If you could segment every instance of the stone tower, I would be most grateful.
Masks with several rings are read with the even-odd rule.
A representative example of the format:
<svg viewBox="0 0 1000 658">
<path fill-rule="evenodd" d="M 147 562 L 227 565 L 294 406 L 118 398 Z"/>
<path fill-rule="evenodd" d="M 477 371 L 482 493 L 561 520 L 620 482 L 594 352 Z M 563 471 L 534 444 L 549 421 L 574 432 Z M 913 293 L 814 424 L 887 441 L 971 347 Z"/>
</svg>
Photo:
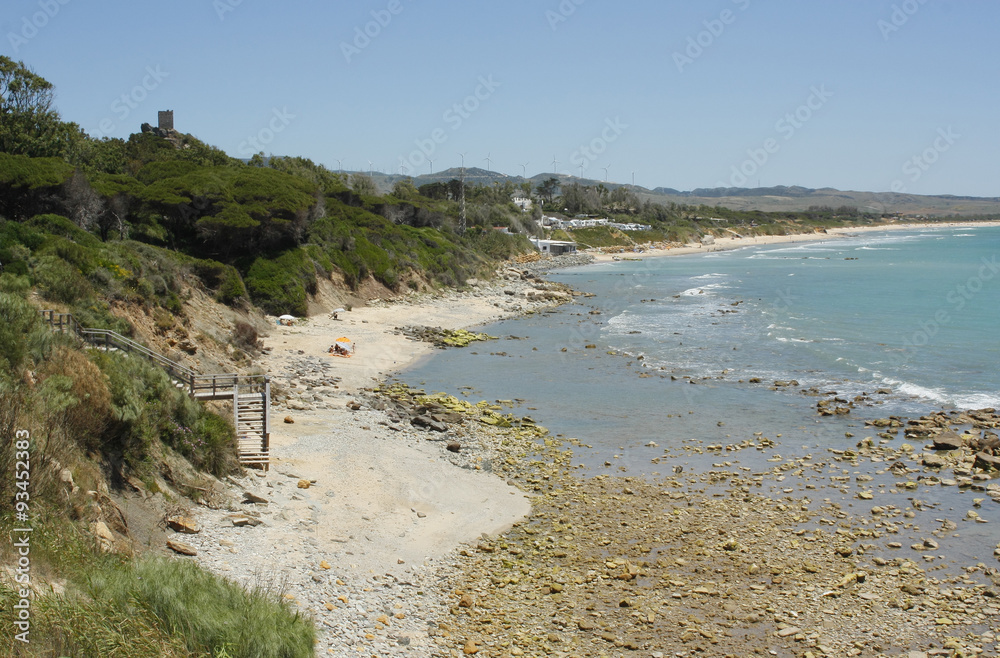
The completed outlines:
<svg viewBox="0 0 1000 658">
<path fill-rule="evenodd" d="M 174 130 L 174 115 L 173 110 L 158 111 L 158 129 L 165 131 L 170 131 Z"/>
</svg>

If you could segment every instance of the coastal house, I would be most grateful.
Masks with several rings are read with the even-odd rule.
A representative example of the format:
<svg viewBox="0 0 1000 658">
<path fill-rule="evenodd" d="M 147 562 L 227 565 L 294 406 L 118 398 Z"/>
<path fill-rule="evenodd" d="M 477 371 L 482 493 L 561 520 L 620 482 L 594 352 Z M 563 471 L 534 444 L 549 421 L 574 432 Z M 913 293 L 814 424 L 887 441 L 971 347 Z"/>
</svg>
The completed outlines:
<svg viewBox="0 0 1000 658">
<path fill-rule="evenodd" d="M 530 238 L 533 245 L 544 255 L 556 256 L 568 254 L 573 254 L 577 253 L 577 246 L 575 242 L 567 241 L 549 240 L 545 240 L 534 238 Z"/>
<path fill-rule="evenodd" d="M 511 201 L 525 212 L 529 211 L 532 207 L 532 201 L 528 195 L 522 191 L 517 191 L 512 196 Z"/>
</svg>

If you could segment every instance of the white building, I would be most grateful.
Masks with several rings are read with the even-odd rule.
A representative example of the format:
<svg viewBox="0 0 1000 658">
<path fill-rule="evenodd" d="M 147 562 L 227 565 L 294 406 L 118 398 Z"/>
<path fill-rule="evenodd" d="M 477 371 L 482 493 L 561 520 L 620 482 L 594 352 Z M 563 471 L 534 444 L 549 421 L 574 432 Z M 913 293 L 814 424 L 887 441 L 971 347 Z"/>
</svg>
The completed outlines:
<svg viewBox="0 0 1000 658">
<path fill-rule="evenodd" d="M 529 211 L 532 207 L 532 201 L 529 196 L 522 191 L 514 193 L 511 200 L 514 204 L 521 208 L 523 212 Z"/>
</svg>

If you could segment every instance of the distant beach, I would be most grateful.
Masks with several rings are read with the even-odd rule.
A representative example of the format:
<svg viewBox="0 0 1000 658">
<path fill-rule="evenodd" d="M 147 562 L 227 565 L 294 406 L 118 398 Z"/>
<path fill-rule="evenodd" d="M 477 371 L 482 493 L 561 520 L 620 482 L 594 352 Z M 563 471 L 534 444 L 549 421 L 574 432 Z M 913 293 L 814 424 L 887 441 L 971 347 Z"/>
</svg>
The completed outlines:
<svg viewBox="0 0 1000 658">
<path fill-rule="evenodd" d="M 972 228 L 988 226 L 1000 226 L 1000 221 L 989 220 L 976 222 L 906 223 L 897 223 L 873 226 L 847 227 L 832 228 L 824 232 L 783 235 L 768 235 L 748 237 L 717 237 L 711 244 L 697 245 L 688 245 L 666 249 L 649 249 L 639 252 L 626 250 L 620 254 L 602 253 L 597 250 L 587 251 L 594 255 L 597 262 L 611 261 L 617 257 L 640 258 L 684 255 L 736 249 L 753 246 L 806 242 L 836 239 L 847 235 L 873 232 L 928 229 L 937 228 Z"/>
</svg>

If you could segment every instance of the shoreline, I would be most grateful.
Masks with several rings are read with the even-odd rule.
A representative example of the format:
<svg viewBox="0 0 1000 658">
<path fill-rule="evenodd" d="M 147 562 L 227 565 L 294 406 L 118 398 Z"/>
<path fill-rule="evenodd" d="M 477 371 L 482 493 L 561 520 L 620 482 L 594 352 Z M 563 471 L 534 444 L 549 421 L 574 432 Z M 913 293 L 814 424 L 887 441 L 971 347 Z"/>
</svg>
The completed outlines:
<svg viewBox="0 0 1000 658">
<path fill-rule="evenodd" d="M 336 320 L 328 315 L 313 316 L 290 327 L 272 324 L 259 365 L 272 376 L 271 466 L 268 472 L 248 470 L 243 478 L 227 478 L 229 503 L 217 509 L 200 508 L 193 513 L 203 530 L 183 539 L 197 550 L 200 566 L 249 586 L 262 578 L 277 584 L 289 602 L 316 619 L 318 635 L 317 655 L 341 655 L 364 647 L 369 655 L 432 655 L 428 620 L 439 617 L 446 604 L 436 585 L 440 568 L 457 549 L 483 538 L 499 536 L 531 515 L 531 493 L 493 472 L 504 465 L 493 465 L 499 441 L 491 427 L 472 421 L 447 425 L 446 432 L 416 425 L 402 407 L 373 389 L 395 373 L 432 354 L 434 346 L 408 338 L 396 328 L 413 325 L 465 329 L 547 308 L 572 298 L 564 287 L 509 269 L 494 283 L 473 282 L 467 289 L 439 295 L 415 295 L 339 313 Z M 326 349 L 341 336 L 354 340 L 357 352 L 350 359 L 331 356 Z M 458 453 L 446 448 L 452 442 L 462 445 Z"/>
<path fill-rule="evenodd" d="M 816 475 L 792 477 L 791 469 L 852 468 L 855 473 L 887 473 L 876 461 L 919 459 L 920 453 L 900 452 L 900 442 L 881 448 L 859 472 L 858 457 L 787 458 L 770 472 L 741 474 L 736 454 L 731 468 L 701 470 L 641 486 L 629 477 L 578 478 L 570 471 L 568 446 L 575 440 L 545 439 L 541 462 L 518 466 L 520 448 L 500 447 L 520 432 L 449 421 L 447 432 L 411 426 L 409 418 L 389 395 L 369 389 L 429 355 L 434 348 L 396 331 L 397 326 L 474 327 L 547 307 L 552 301 L 528 302 L 528 290 L 560 293 L 538 278 L 510 275 L 507 279 L 443 295 L 415 295 L 340 314 L 339 321 L 321 315 L 293 327 L 272 327 L 263 361 L 275 379 L 274 460 L 269 474 L 251 472 L 233 487 L 235 501 L 247 490 L 268 502 L 199 512 L 204 532 L 190 537 L 204 567 L 241 582 L 251 583 L 262 571 L 283 582 L 283 590 L 293 605 L 316 620 L 320 641 L 316 655 L 454 656 L 473 650 L 483 656 L 571 655 L 585 645 L 597 652 L 652 647 L 648 633 L 623 632 L 600 618 L 587 622 L 596 595 L 598 600 L 617 597 L 613 606 L 596 610 L 607 620 L 639 611 L 666 620 L 673 613 L 631 584 L 633 578 L 648 578 L 649 567 L 624 544 L 614 554 L 613 567 L 579 547 L 603 551 L 603 536 L 629 535 L 623 528 L 636 522 L 622 498 L 647 507 L 663 505 L 687 511 L 690 533 L 706 530 L 704 525 L 738 511 L 748 521 L 752 511 L 729 497 L 716 500 L 702 496 L 706 486 L 730 480 L 741 488 L 761 488 L 753 506 L 767 512 L 749 525 L 774 522 L 785 515 L 784 502 L 796 481 L 807 497 L 842 496 L 843 504 L 870 492 L 911 490 L 884 477 L 872 484 L 858 476 L 856 493 Z M 802 620 L 793 615 L 767 622 L 766 606 L 801 588 L 804 577 L 782 562 L 781 576 L 765 570 L 774 556 L 765 552 L 753 555 L 770 579 L 750 579 L 743 594 L 687 572 L 679 562 L 659 577 L 667 580 L 664 601 L 712 608 L 712 601 L 737 606 L 720 618 L 766 636 L 813 623 L 819 629 L 825 611 L 836 610 L 836 630 L 782 634 L 782 647 L 849 647 L 848 639 L 857 640 L 855 618 L 895 609 L 895 599 L 880 593 L 900 587 L 899 579 L 880 574 L 858 554 L 848 559 L 814 556 L 821 577 L 808 587 L 834 588 L 837 598 L 821 609 L 801 609 Z M 496 613 L 536 625 L 538 614 L 565 622 L 529 642 L 507 635 L 487 621 Z M 566 514 L 583 519 L 611 501 L 619 515 L 597 536 L 574 529 Z M 843 518 L 840 503 L 802 514 L 801 524 L 824 513 L 851 525 L 850 533 L 869 533 L 866 507 Z M 805 535 L 811 544 L 779 532 L 778 556 L 789 550 L 843 545 L 839 535 Z M 678 545 L 680 558 L 709 571 L 723 566 L 731 552 L 727 548 L 706 562 L 697 546 Z M 358 353 L 348 360 L 331 357 L 324 351 L 340 335 L 356 341 Z M 924 573 L 914 552 L 884 563 L 915 578 Z M 888 529 L 922 510 L 900 503 L 886 506 Z M 838 586 L 846 570 L 865 569 L 868 587 L 857 580 Z M 233 512 L 257 518 L 258 527 L 233 527 Z M 919 617 L 919 635 L 934 638 L 927 620 L 937 603 Z M 906 633 L 918 633 L 918 623 L 874 617 L 876 623 L 906 624 Z M 961 586 L 943 576 L 929 577 L 940 590 Z M 497 585 L 496 577 L 517 564 L 512 576 L 519 582 Z M 538 550 L 539 531 L 554 540 L 548 550 Z M 621 584 L 610 596 L 599 583 Z M 913 525 L 900 536 L 903 541 L 921 529 Z M 461 443 L 460 453 L 446 449 L 447 442 Z M 735 547 L 761 538 L 737 537 Z M 725 627 L 711 629 L 714 637 L 725 637 Z M 587 571 L 608 572 L 594 581 Z M 519 593 L 510 601 L 502 600 L 515 589 Z M 735 583 L 748 574 L 729 576 Z"/>
<path fill-rule="evenodd" d="M 917 230 L 933 228 L 965 228 L 996 227 L 1000 226 L 1000 221 L 992 220 L 985 220 L 977 222 L 914 223 L 851 227 L 840 227 L 828 229 L 826 233 L 809 233 L 775 236 L 764 236 L 733 238 L 727 237 L 715 238 L 715 242 L 711 244 L 660 249 L 648 249 L 642 252 L 623 251 L 620 255 L 587 251 L 594 256 L 596 262 L 612 262 L 618 257 L 626 257 L 631 260 L 707 253 L 733 250 L 747 247 L 835 240 L 852 235 L 875 232 Z"/>
</svg>

